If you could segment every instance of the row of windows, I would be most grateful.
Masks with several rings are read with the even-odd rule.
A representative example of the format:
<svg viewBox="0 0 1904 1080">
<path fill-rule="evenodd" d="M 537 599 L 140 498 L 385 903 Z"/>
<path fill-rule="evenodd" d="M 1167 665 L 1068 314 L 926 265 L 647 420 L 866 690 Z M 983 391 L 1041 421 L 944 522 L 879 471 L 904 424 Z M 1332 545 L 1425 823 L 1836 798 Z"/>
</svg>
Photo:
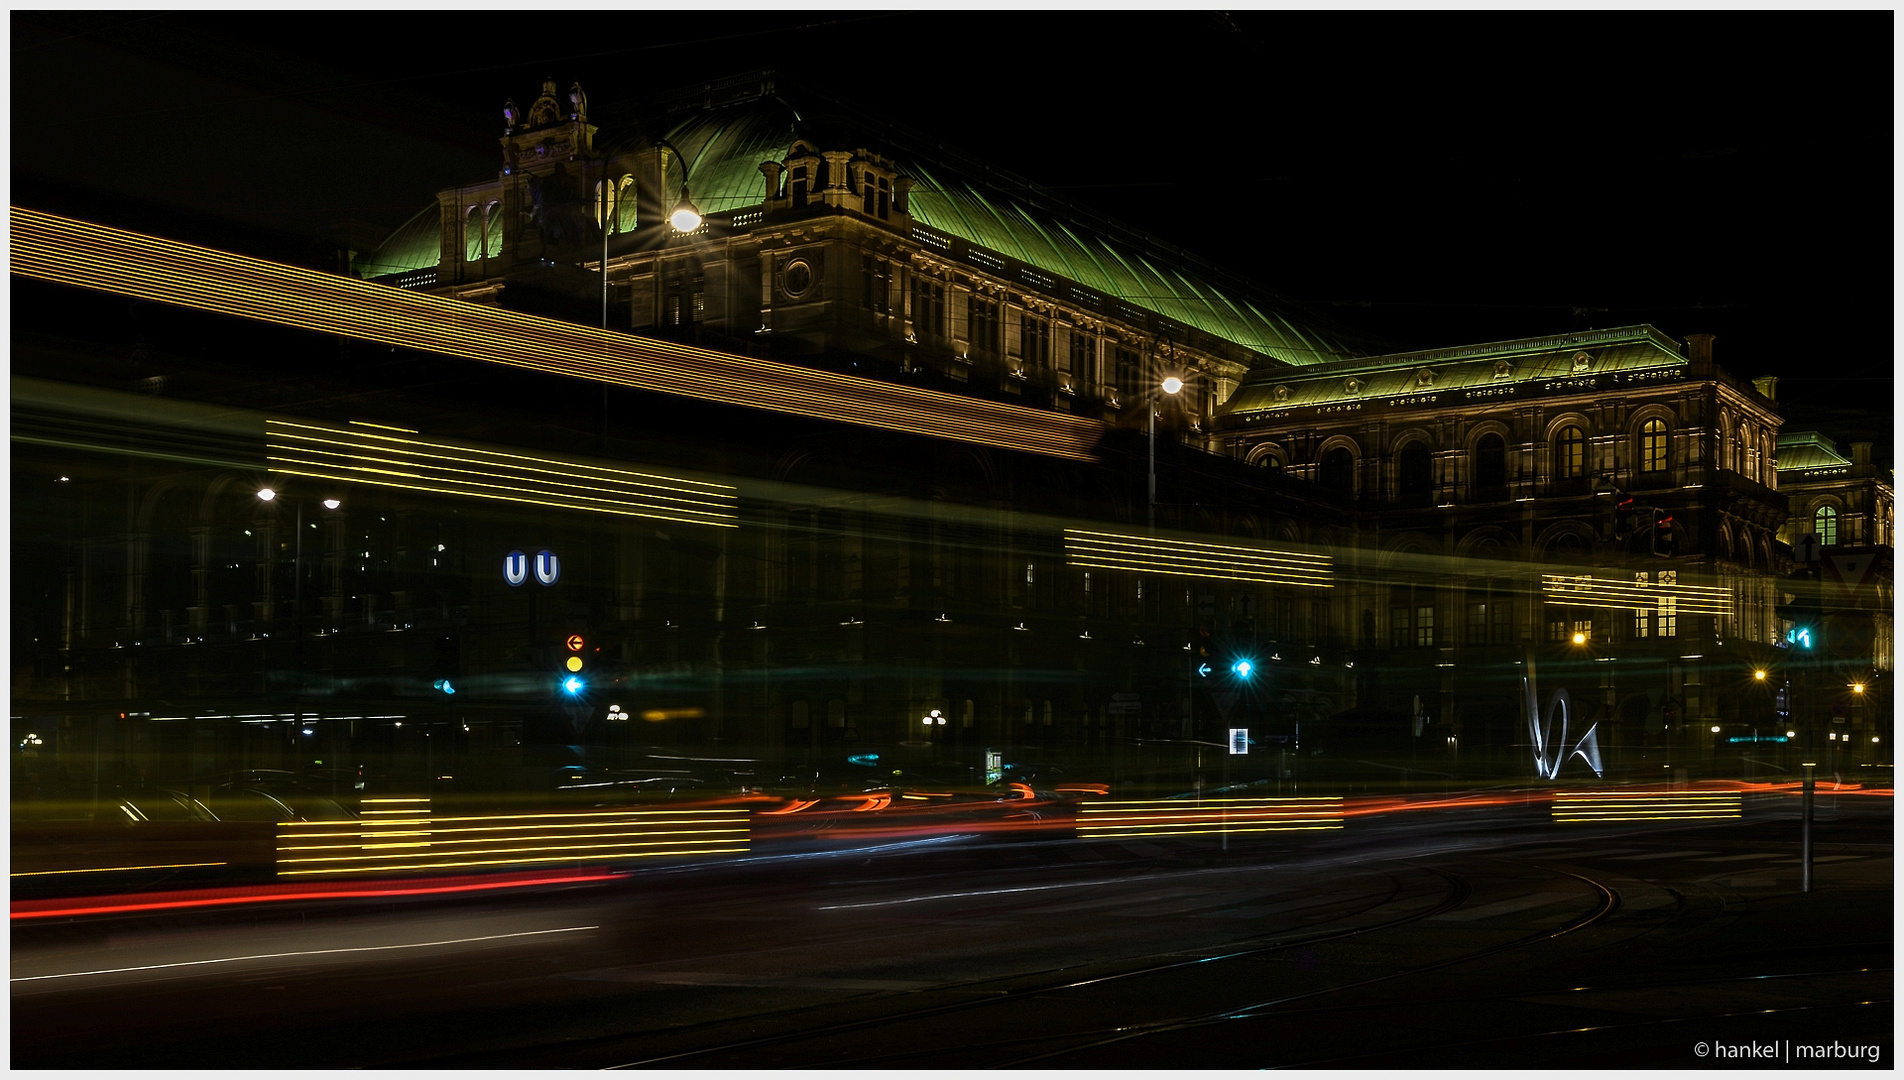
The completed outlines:
<svg viewBox="0 0 1904 1080">
<path fill-rule="evenodd" d="M 1428 494 L 1433 488 L 1432 452 L 1424 441 L 1411 441 L 1398 452 L 1396 461 L 1397 489 L 1403 496 Z M 1490 433 L 1479 440 L 1474 450 L 1472 484 L 1482 490 L 1504 489 L 1507 483 L 1506 446 L 1501 435 Z M 1579 426 L 1567 426 L 1558 433 L 1553 446 L 1554 478 L 1569 481 L 1586 476 L 1586 438 Z M 1639 467 L 1640 473 L 1662 473 L 1668 468 L 1669 435 L 1663 420 L 1649 420 L 1640 428 Z M 1319 478 L 1324 487 L 1345 493 L 1354 493 L 1355 456 L 1348 448 L 1336 447 L 1323 456 Z M 1272 466 L 1281 464 L 1272 458 L 1269 462 Z"/>
</svg>

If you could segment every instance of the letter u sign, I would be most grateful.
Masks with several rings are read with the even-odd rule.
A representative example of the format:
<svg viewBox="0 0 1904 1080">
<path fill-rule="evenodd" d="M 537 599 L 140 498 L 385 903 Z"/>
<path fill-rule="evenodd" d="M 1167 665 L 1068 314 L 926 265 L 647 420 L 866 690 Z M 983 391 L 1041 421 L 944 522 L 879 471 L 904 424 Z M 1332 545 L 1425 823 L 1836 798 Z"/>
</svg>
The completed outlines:
<svg viewBox="0 0 1904 1080">
<path fill-rule="evenodd" d="M 559 557 L 553 552 L 544 548 L 534 556 L 534 577 L 541 585 L 552 586 L 558 581 L 560 574 Z M 504 579 L 512 587 L 522 586 L 529 577 L 530 559 L 522 551 L 516 550 L 508 553 L 504 560 Z"/>
</svg>

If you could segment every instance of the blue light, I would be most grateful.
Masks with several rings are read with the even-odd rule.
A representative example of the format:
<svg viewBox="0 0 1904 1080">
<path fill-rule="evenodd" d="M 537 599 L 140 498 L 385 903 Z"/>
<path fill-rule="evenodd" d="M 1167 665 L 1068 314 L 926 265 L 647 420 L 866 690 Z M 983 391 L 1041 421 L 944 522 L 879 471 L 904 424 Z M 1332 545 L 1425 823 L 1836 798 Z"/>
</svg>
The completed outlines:
<svg viewBox="0 0 1904 1080">
<path fill-rule="evenodd" d="M 1251 675 L 1254 669 L 1253 663 L 1246 659 L 1236 661 L 1231 670 L 1240 678 L 1248 679 Z"/>
<path fill-rule="evenodd" d="M 847 759 L 850 764 L 865 766 L 871 766 L 876 765 L 879 759 L 879 755 L 875 753 L 871 754 L 851 755 Z"/>
<path fill-rule="evenodd" d="M 577 676 L 572 675 L 562 680 L 561 687 L 567 694 L 578 695 L 585 685 L 584 680 Z"/>
<path fill-rule="evenodd" d="M 1811 631 L 1809 627 L 1797 627 L 1788 632 L 1787 639 L 1789 643 L 1804 649 L 1811 649 L 1813 644 Z"/>
<path fill-rule="evenodd" d="M 449 679 L 437 679 L 433 684 L 433 688 L 438 690 L 445 694 L 453 694 L 456 692 Z"/>
</svg>

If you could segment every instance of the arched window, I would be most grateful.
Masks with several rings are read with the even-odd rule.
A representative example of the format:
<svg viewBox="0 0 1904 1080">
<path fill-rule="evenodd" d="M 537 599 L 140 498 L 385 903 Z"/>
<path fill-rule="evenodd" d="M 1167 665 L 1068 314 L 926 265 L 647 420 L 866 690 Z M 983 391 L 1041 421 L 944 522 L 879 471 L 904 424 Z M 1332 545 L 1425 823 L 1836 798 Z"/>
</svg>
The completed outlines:
<svg viewBox="0 0 1904 1080">
<path fill-rule="evenodd" d="M 1668 442 L 1667 427 L 1663 420 L 1653 419 L 1645 422 L 1641 429 L 1640 438 L 1640 471 L 1644 473 L 1663 472 L 1667 470 Z"/>
<path fill-rule="evenodd" d="M 504 221 L 501 202 L 491 202 L 485 207 L 486 221 L 485 231 L 486 239 L 485 244 L 487 256 L 493 258 L 501 256 L 504 236 Z"/>
<path fill-rule="evenodd" d="M 465 260 L 474 263 L 483 257 L 485 237 L 485 224 L 483 211 L 480 206 L 471 206 L 466 210 L 465 229 Z"/>
<path fill-rule="evenodd" d="M 1420 496 L 1429 494 L 1433 486 L 1431 454 L 1425 443 L 1417 441 L 1409 444 L 1398 455 L 1398 485 L 1400 494 L 1407 496 Z"/>
<path fill-rule="evenodd" d="M 621 233 L 633 232 L 637 222 L 637 205 L 634 191 L 635 181 L 633 177 L 624 175 L 617 181 L 615 198 L 616 214 L 616 232 Z"/>
<path fill-rule="evenodd" d="M 1322 485 L 1328 490 L 1345 494 L 1353 494 L 1354 478 L 1354 456 L 1347 448 L 1338 447 L 1325 454 L 1322 462 L 1321 477 Z"/>
<path fill-rule="evenodd" d="M 1822 506 L 1815 512 L 1813 530 L 1822 546 L 1835 546 L 1838 542 L 1838 513 L 1832 506 Z"/>
<path fill-rule="evenodd" d="M 1476 488 L 1485 491 L 1503 489 L 1506 485 L 1506 471 L 1505 446 L 1503 438 L 1497 434 L 1488 434 L 1477 443 L 1474 471 L 1474 481 Z"/>
<path fill-rule="evenodd" d="M 1578 479 L 1584 475 L 1585 438 L 1582 429 L 1576 426 L 1568 426 L 1560 431 L 1555 447 L 1555 476 L 1560 479 Z"/>
<path fill-rule="evenodd" d="M 1747 428 L 1741 425 L 1733 449 L 1733 471 L 1743 475 L 1748 473 L 1750 439 Z"/>
</svg>

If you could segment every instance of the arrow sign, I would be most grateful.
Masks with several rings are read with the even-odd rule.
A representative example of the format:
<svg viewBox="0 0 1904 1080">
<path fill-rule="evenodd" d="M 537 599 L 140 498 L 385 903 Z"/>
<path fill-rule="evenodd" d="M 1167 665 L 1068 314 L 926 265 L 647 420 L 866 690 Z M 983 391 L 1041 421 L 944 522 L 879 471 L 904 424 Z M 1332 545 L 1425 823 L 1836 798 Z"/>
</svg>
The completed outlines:
<svg viewBox="0 0 1904 1080">
<path fill-rule="evenodd" d="M 570 651 L 579 652 L 584 646 L 584 638 L 579 634 L 571 634 L 565 641 L 566 646 Z"/>
<path fill-rule="evenodd" d="M 1206 677 L 1211 673 L 1212 669 L 1208 663 L 1203 663 L 1198 666 L 1197 671 L 1199 676 Z"/>
</svg>

